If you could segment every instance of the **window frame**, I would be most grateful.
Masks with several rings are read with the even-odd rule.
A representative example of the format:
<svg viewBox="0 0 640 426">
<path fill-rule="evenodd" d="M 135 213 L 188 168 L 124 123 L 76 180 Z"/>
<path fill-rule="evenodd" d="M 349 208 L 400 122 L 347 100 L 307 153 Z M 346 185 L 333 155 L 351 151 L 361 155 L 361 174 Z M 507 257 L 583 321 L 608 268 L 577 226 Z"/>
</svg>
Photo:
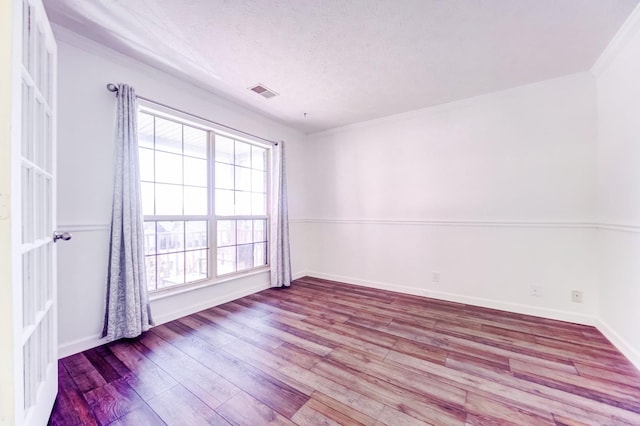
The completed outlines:
<svg viewBox="0 0 640 426">
<path fill-rule="evenodd" d="M 270 270 L 271 212 L 271 201 L 272 163 L 273 146 L 220 128 L 206 121 L 182 112 L 139 99 L 137 114 L 143 113 L 166 120 L 205 131 L 207 135 L 207 201 L 208 215 L 143 215 L 143 224 L 147 222 L 178 221 L 207 221 L 207 241 L 208 259 L 207 277 L 197 280 L 160 288 L 148 289 L 151 299 L 160 298 L 211 285 L 220 284 L 232 280 L 265 272 Z M 217 216 L 215 210 L 215 192 L 216 188 L 215 173 L 215 165 L 216 161 L 215 150 L 216 136 L 220 136 L 261 148 L 265 150 L 265 215 L 257 215 Z M 236 221 L 245 220 L 266 220 L 265 239 L 266 237 L 265 264 L 240 271 L 235 271 L 219 275 L 217 265 L 218 257 L 217 224 L 218 220 L 232 220 Z M 187 252 L 186 246 L 181 252 Z M 239 245 L 236 240 L 235 248 Z M 156 201 L 154 192 L 154 205 Z M 154 142 L 154 152 L 156 151 Z"/>
</svg>

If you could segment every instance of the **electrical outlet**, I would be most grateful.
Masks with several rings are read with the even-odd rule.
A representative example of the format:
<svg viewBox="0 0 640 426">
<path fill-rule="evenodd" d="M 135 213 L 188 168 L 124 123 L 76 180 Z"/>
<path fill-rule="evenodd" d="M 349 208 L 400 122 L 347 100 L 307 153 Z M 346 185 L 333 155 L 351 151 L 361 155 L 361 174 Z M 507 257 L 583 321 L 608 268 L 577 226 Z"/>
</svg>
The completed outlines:
<svg viewBox="0 0 640 426">
<path fill-rule="evenodd" d="M 530 296 L 535 297 L 540 297 L 542 292 L 541 286 L 537 285 L 531 285 L 530 288 Z"/>
<path fill-rule="evenodd" d="M 435 283 L 439 283 L 440 281 L 440 273 L 438 272 L 432 272 L 432 282 Z"/>
<path fill-rule="evenodd" d="M 573 290 L 571 293 L 571 298 L 572 302 L 577 303 L 583 303 L 583 292 L 578 290 Z"/>
</svg>

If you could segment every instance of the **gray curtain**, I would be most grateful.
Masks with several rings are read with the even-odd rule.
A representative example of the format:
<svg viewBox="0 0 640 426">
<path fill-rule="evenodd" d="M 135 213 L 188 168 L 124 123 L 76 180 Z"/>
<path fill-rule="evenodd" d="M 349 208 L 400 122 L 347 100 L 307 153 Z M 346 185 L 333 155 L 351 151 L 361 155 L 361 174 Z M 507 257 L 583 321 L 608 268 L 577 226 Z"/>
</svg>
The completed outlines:
<svg viewBox="0 0 640 426">
<path fill-rule="evenodd" d="M 270 257 L 271 283 L 271 287 L 289 287 L 291 283 L 292 279 L 290 257 L 290 253 L 287 198 L 286 175 L 285 142 L 281 141 L 274 149 L 273 168 L 273 174 L 271 224 Z"/>
<path fill-rule="evenodd" d="M 123 337 L 130 338 L 138 336 L 153 325 L 151 317 L 146 280 L 143 242 L 144 238 L 139 169 L 137 130 L 137 102 L 134 88 L 119 83 L 117 95 L 117 126 L 115 156 L 115 167 L 107 287 L 105 320 L 102 337 L 106 337 L 109 342 Z"/>
</svg>

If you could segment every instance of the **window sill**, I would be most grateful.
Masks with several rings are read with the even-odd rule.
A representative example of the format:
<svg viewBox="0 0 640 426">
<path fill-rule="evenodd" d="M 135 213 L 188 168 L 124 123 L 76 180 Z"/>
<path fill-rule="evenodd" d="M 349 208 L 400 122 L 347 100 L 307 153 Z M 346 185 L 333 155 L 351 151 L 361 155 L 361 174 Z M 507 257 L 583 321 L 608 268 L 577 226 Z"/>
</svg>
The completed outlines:
<svg viewBox="0 0 640 426">
<path fill-rule="evenodd" d="M 270 267 L 266 267 L 252 270 L 248 272 L 225 276 L 210 280 L 202 281 L 192 284 L 183 285 L 176 288 L 171 288 L 151 293 L 149 293 L 149 301 L 151 302 L 189 292 L 207 287 L 213 286 L 248 277 L 265 273 L 270 271 Z"/>
</svg>

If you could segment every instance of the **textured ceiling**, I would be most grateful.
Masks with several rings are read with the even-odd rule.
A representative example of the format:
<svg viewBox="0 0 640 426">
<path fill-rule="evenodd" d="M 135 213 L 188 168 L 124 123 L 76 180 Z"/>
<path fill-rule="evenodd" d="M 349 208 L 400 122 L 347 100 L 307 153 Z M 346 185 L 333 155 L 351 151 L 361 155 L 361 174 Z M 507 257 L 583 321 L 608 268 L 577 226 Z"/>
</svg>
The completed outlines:
<svg viewBox="0 0 640 426">
<path fill-rule="evenodd" d="M 213 92 L 272 117 L 305 133 L 312 133 L 352 123 L 435 105 L 589 69 L 640 0 L 182 0 L 44 0 L 51 21 L 130 56 L 208 88 Z M 260 82 L 281 95 L 267 100 L 246 89 Z"/>
</svg>

